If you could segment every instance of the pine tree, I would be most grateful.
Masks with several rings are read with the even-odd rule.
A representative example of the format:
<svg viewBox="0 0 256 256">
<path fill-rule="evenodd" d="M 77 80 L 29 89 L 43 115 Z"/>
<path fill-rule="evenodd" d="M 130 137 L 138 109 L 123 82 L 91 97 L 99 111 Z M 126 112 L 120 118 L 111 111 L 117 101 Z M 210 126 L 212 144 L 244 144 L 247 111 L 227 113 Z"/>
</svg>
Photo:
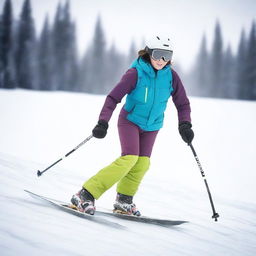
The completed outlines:
<svg viewBox="0 0 256 256">
<path fill-rule="evenodd" d="M 209 69 L 210 75 L 210 86 L 211 84 L 210 92 L 210 96 L 213 97 L 220 97 L 222 96 L 223 88 L 223 83 L 222 79 L 223 75 L 223 43 L 221 29 L 220 23 L 217 21 L 215 28 L 214 40 L 213 44 L 212 51 L 210 58 L 210 71 Z"/>
<path fill-rule="evenodd" d="M 12 5 L 11 0 L 6 0 L 4 5 L 2 19 L 1 18 L 0 39 L 0 73 L 0 87 L 9 88 L 14 88 L 14 70 L 13 49 L 13 37 L 12 24 L 13 20 L 12 13 Z"/>
<path fill-rule="evenodd" d="M 18 86 L 22 88 L 29 89 L 36 89 L 37 87 L 35 83 L 36 81 L 35 50 L 36 43 L 35 38 L 34 22 L 33 21 L 30 0 L 25 0 L 23 5 L 18 27 L 18 33 L 16 55 L 16 66 Z"/>
<path fill-rule="evenodd" d="M 3 88 L 4 84 L 3 83 L 3 30 L 2 17 L 0 14 L 0 88 Z"/>
<path fill-rule="evenodd" d="M 127 68 L 127 64 L 126 62 L 127 58 L 128 57 L 123 55 L 118 52 L 114 43 L 113 43 L 109 50 L 108 50 L 106 54 L 106 58 L 111 61 L 108 62 L 108 65 L 106 65 L 104 70 L 105 74 L 104 75 L 106 83 L 105 82 L 105 87 L 103 92 L 104 94 L 109 92 L 116 84 L 120 79 L 120 78 Z"/>
<path fill-rule="evenodd" d="M 46 16 L 42 32 L 39 40 L 38 53 L 38 65 L 39 71 L 38 69 L 39 77 L 39 89 L 42 90 L 52 90 L 53 88 L 53 78 L 54 78 L 52 73 L 53 71 L 53 58 L 52 51 L 51 32 L 49 26 L 48 16 Z"/>
<path fill-rule="evenodd" d="M 89 92 L 88 77 L 89 74 L 88 70 L 89 68 L 89 64 L 88 59 L 89 61 L 88 51 L 86 51 L 80 62 L 79 69 L 79 91 L 84 92 Z"/>
<path fill-rule="evenodd" d="M 71 91 L 78 91 L 80 90 L 79 85 L 79 69 L 78 60 L 76 34 L 76 27 L 74 22 L 70 22 L 69 27 L 69 38 L 68 43 L 69 41 L 68 47 L 69 51 L 68 52 L 68 61 L 67 65 L 68 75 L 67 82 L 69 86 L 68 86 Z"/>
<path fill-rule="evenodd" d="M 246 69 L 246 84 L 245 82 L 246 90 L 246 98 L 252 100 L 256 100 L 256 24 L 254 20 L 252 23 L 252 24 L 248 41 L 248 45 L 246 57 L 246 64 L 247 62 Z"/>
<path fill-rule="evenodd" d="M 210 91 L 209 86 L 210 86 L 209 81 L 209 58 L 207 50 L 207 44 L 206 37 L 204 34 L 203 36 L 199 52 L 199 54 L 196 61 L 196 67 L 192 74 L 193 79 L 195 80 L 194 91 L 195 95 L 202 96 L 208 96 Z"/>
<path fill-rule="evenodd" d="M 235 64 L 234 57 L 230 46 L 229 44 L 226 51 L 224 54 L 223 63 L 223 67 L 225 67 L 223 74 L 222 81 L 223 87 L 221 96 L 227 98 L 236 98 L 237 90 L 237 88 L 235 78 Z"/>
<path fill-rule="evenodd" d="M 63 21 L 64 17 L 63 16 L 62 6 L 59 2 L 55 16 L 52 34 L 53 46 L 54 66 L 54 68 L 53 73 L 55 77 L 54 82 L 54 87 L 53 89 L 57 90 L 63 88 L 63 83 L 65 82 L 64 75 L 64 67 L 65 59 L 63 51 L 64 46 L 63 29 Z"/>
<path fill-rule="evenodd" d="M 102 26 L 101 22 L 101 18 L 99 15 L 96 22 L 95 29 L 93 39 L 91 44 L 85 57 L 86 80 L 86 91 L 90 93 L 99 94 L 105 94 L 106 78 L 107 75 L 105 71 L 106 69 L 106 46 L 105 35 Z"/>
<path fill-rule="evenodd" d="M 240 39 L 236 61 L 236 69 L 235 67 L 236 73 L 236 82 L 238 86 L 237 93 L 237 98 L 242 99 L 246 99 L 246 89 L 245 91 L 246 85 L 245 87 L 246 79 L 246 55 L 247 49 L 246 45 L 247 45 L 244 28 L 241 33 Z"/>
<path fill-rule="evenodd" d="M 70 90 L 75 91 L 77 87 L 77 83 L 78 81 L 76 76 L 77 72 L 77 51 L 76 46 L 75 27 L 75 23 L 72 22 L 70 12 L 70 4 L 68 0 L 67 0 L 65 5 L 63 9 L 64 14 L 63 25 L 63 29 L 64 49 L 63 47 L 65 58 L 66 56 L 64 68 L 65 78 L 65 84 L 64 89 L 66 90 Z"/>
<path fill-rule="evenodd" d="M 75 28 L 74 23 L 72 23 L 70 15 L 70 6 L 68 0 L 63 7 L 59 4 L 56 12 L 54 24 L 52 38 L 53 36 L 53 45 L 55 60 L 55 64 L 56 84 L 55 88 L 62 90 L 75 90 L 77 81 L 73 80 L 77 71 L 77 56 L 76 49 Z"/>
<path fill-rule="evenodd" d="M 132 63 L 137 57 L 136 45 L 135 45 L 134 41 L 132 41 L 130 47 L 127 60 L 127 64 L 129 65 L 133 64 Z"/>
</svg>

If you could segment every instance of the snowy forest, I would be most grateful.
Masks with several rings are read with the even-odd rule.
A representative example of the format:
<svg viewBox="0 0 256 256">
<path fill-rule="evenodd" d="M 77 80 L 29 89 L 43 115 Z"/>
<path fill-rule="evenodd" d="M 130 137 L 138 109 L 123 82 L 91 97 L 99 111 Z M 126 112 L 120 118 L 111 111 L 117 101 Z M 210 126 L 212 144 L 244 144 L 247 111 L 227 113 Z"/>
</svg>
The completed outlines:
<svg viewBox="0 0 256 256">
<path fill-rule="evenodd" d="M 107 94 L 119 80 L 121 76 L 128 68 L 134 58 L 136 58 L 138 49 L 133 41 L 125 54 L 118 51 L 115 45 L 107 47 L 106 36 L 101 18 L 99 15 L 95 25 L 93 38 L 83 56 L 78 55 L 76 25 L 70 14 L 70 4 L 68 0 L 65 4 L 58 4 L 54 19 L 51 25 L 47 14 L 42 31 L 36 31 L 33 16 L 33 8 L 29 0 L 24 0 L 23 6 L 18 19 L 14 19 L 12 1 L 5 0 L 0 19 L 0 88 L 10 89 L 19 88 L 37 90 L 56 90 L 91 93 L 96 94 Z M 182 72 L 182 67 L 177 66 L 180 75 L 190 95 L 196 96 L 252 100 L 256 100 L 256 22 L 252 21 L 251 29 L 247 35 L 243 29 L 240 36 L 240 42 L 234 53 L 229 45 L 225 47 L 221 27 L 221 23 L 217 20 L 214 32 L 214 36 L 211 47 L 207 47 L 207 37 L 203 35 L 197 58 L 189 73 Z"/>
<path fill-rule="evenodd" d="M 251 100 L 256 100 L 256 24 L 254 20 L 252 23 L 250 32 L 247 36 L 244 30 L 242 30 L 238 47 L 236 54 L 233 53 L 230 44 L 225 49 L 220 24 L 217 20 L 214 33 L 214 40 L 210 51 L 207 50 L 207 41 L 206 36 L 203 36 L 198 56 L 194 65 L 194 67 L 189 75 L 189 81 L 191 81 L 191 94 L 198 96 L 222 98 L 242 99 Z"/>
</svg>

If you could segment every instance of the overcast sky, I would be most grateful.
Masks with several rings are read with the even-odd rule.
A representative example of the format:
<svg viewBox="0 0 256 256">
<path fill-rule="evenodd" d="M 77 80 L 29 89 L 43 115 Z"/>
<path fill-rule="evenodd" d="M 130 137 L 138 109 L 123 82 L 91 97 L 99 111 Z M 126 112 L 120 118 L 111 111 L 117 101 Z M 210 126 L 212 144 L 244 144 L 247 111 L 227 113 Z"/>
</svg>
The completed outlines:
<svg viewBox="0 0 256 256">
<path fill-rule="evenodd" d="M 96 18 L 100 14 L 102 18 L 103 27 L 105 31 L 108 44 L 115 43 L 117 48 L 122 51 L 128 51 L 131 41 L 134 40 L 138 48 L 141 48 L 143 39 L 155 34 L 163 34 L 168 35 L 173 40 L 174 52 L 174 59 L 181 64 L 184 69 L 188 69 L 192 65 L 200 44 L 204 32 L 206 34 L 209 48 L 211 47 L 214 28 L 217 18 L 222 26 L 222 32 L 226 46 L 228 42 L 231 44 L 233 51 L 236 51 L 242 27 L 248 33 L 253 19 L 256 20 L 256 0 L 153 0 L 82 0 L 70 0 L 71 6 L 72 18 L 76 20 L 78 45 L 81 53 L 85 50 L 92 37 Z M 41 30 L 46 13 L 48 13 L 52 22 L 59 0 L 31 0 L 37 31 Z M 12 0 L 14 15 L 19 17 L 23 0 Z M 2 9 L 4 0 L 0 0 L 0 8 Z M 60 2 L 65 2 L 65 0 L 60 0 Z"/>
</svg>

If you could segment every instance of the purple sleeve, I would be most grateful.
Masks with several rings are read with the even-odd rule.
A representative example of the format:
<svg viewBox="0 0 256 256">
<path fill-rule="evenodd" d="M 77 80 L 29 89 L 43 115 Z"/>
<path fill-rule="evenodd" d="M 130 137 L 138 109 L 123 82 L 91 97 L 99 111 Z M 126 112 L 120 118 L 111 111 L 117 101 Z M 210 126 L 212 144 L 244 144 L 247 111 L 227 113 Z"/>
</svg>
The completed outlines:
<svg viewBox="0 0 256 256">
<path fill-rule="evenodd" d="M 183 121 L 187 121 L 191 122 L 191 118 L 190 115 L 191 111 L 189 99 L 188 99 L 183 85 L 180 78 L 177 73 L 173 70 L 172 69 L 173 79 L 173 88 L 174 90 L 172 94 L 172 99 L 175 105 L 178 112 L 178 117 L 179 123 Z"/>
<path fill-rule="evenodd" d="M 117 104 L 121 102 L 122 98 L 127 94 L 128 94 L 135 88 L 137 81 L 137 71 L 135 68 L 131 68 L 124 74 L 120 81 L 107 96 L 104 104 L 99 116 L 99 120 L 102 120 L 109 121 L 111 117 L 113 112 L 115 109 Z"/>
</svg>

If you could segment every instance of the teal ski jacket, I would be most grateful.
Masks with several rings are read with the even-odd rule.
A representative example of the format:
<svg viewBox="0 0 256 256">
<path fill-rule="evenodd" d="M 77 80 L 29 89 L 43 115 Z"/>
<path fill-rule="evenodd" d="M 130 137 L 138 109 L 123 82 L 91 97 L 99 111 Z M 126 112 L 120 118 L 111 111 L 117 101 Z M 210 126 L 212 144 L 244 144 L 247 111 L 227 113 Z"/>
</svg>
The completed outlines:
<svg viewBox="0 0 256 256">
<path fill-rule="evenodd" d="M 172 74 L 171 70 L 170 65 L 167 65 L 162 69 L 156 72 L 150 64 L 145 61 L 141 58 L 136 59 L 131 66 L 131 68 L 136 68 L 138 74 L 138 78 L 137 83 L 134 90 L 131 91 L 127 96 L 124 108 L 129 114 L 127 115 L 127 119 L 132 122 L 138 125 L 142 129 L 146 131 L 153 131 L 158 130 L 163 127 L 164 116 L 165 108 L 166 110 L 168 100 L 171 95 L 173 90 L 172 83 Z"/>
</svg>

